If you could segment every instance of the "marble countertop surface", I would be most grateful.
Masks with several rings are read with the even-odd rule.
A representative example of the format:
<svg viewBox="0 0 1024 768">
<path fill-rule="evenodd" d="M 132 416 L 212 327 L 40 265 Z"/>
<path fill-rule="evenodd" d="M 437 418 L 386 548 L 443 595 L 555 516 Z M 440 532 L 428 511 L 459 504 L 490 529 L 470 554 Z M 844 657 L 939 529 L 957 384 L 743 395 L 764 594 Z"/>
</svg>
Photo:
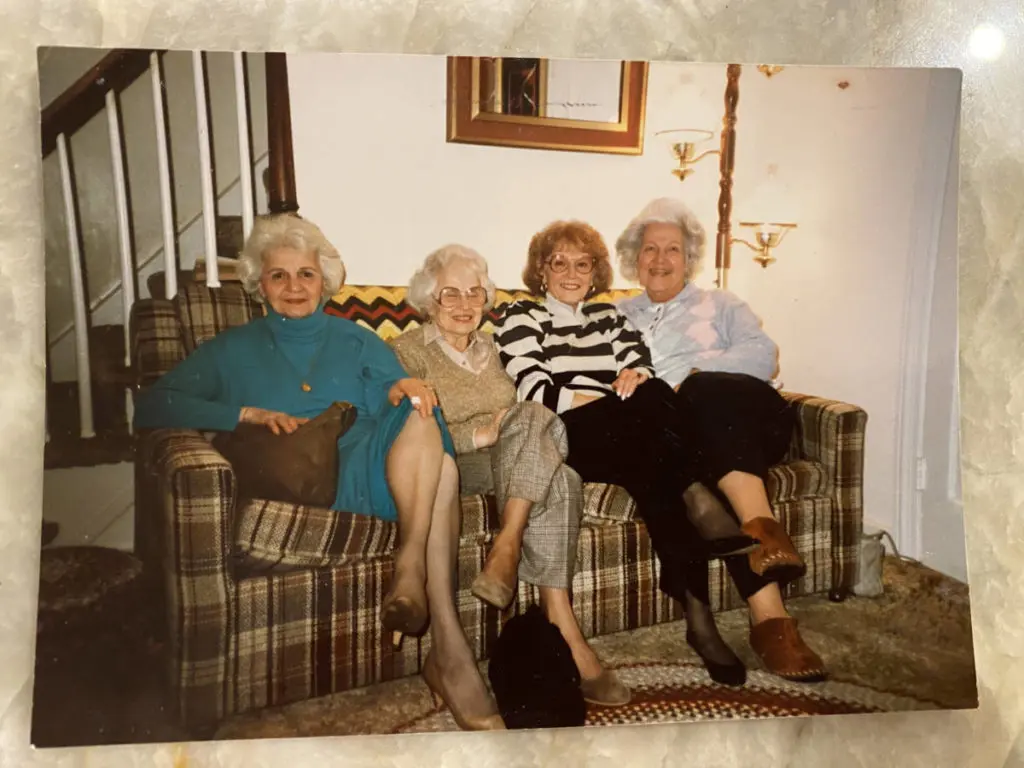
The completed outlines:
<svg viewBox="0 0 1024 768">
<path fill-rule="evenodd" d="M 562 766 L 689 765 L 712 766 L 1024 766 L 1024 391 L 1024 58 L 1024 12 L 1019 0 L 792 0 L 786 3 L 745 0 L 126 0 L 3 0 L 0 19 L 0 415 L 0 766 L 160 766 L 383 765 Z M 964 499 L 980 700 L 977 711 L 827 717 L 760 722 L 509 733 L 222 743 L 35 751 L 28 745 L 42 482 L 44 350 L 43 346 L 44 287 L 37 52 L 38 45 L 206 49 L 359 51 L 567 56 L 754 63 L 956 67 L 963 70 L 960 215 L 960 328 Z M 968 43 L 973 29 L 984 22 L 1000 28 L 1006 40 L 1002 56 L 992 61 L 972 57 Z"/>
</svg>

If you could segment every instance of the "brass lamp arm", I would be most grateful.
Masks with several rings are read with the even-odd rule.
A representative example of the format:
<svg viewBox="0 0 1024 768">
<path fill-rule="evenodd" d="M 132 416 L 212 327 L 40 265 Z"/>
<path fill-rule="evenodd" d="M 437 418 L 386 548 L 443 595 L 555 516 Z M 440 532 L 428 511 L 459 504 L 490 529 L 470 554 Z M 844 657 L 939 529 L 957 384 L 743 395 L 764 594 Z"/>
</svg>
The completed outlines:
<svg viewBox="0 0 1024 768">
<path fill-rule="evenodd" d="M 691 165 L 696 163 L 706 157 L 710 155 L 721 155 L 721 150 L 717 149 L 712 150 L 708 150 L 693 158 L 687 161 L 687 164 Z"/>
<path fill-rule="evenodd" d="M 741 244 L 758 253 L 762 253 L 764 250 L 763 246 L 753 244 L 741 238 L 734 238 L 729 239 L 731 243 L 737 243 Z"/>
</svg>

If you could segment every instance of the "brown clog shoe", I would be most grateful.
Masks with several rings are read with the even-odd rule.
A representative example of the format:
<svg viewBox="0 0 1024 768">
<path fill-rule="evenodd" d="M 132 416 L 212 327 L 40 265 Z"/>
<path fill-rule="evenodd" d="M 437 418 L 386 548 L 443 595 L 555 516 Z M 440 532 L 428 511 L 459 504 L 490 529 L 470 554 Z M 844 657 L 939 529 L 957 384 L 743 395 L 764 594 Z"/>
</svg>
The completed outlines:
<svg viewBox="0 0 1024 768">
<path fill-rule="evenodd" d="M 744 523 L 741 527 L 743 533 L 761 542 L 761 547 L 749 553 L 748 558 L 751 569 L 760 576 L 770 576 L 782 582 L 788 582 L 802 577 L 806 571 L 806 565 L 796 550 L 789 536 L 782 525 L 775 518 L 758 517 Z"/>
<path fill-rule="evenodd" d="M 790 617 L 769 619 L 751 627 L 749 640 L 752 648 L 770 673 L 795 682 L 820 682 L 828 678 L 823 660 L 805 643 L 799 632 L 796 619 Z"/>
</svg>

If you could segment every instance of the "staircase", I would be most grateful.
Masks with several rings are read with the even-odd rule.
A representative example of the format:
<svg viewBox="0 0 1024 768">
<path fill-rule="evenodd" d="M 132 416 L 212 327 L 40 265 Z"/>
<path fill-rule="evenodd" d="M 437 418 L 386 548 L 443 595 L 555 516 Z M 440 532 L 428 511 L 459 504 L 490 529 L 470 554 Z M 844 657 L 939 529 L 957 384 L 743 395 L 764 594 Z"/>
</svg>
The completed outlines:
<svg viewBox="0 0 1024 768">
<path fill-rule="evenodd" d="M 48 277 L 51 283 L 48 311 L 46 470 L 132 461 L 133 441 L 130 426 L 135 377 L 126 354 L 126 323 L 136 296 L 171 297 L 178 287 L 197 278 L 212 286 L 219 285 L 219 265 L 236 260 L 257 210 L 296 210 L 290 139 L 290 115 L 284 54 L 266 54 L 254 59 L 234 54 L 117 50 L 108 53 L 42 111 L 44 169 L 59 159 L 61 188 L 46 195 Z M 268 147 L 253 151 L 251 82 L 246 78 L 247 64 L 265 68 Z M 95 169 L 109 167 L 115 206 L 97 222 L 96 200 L 111 192 Z M 194 169 L 178 170 L 175 162 L 185 145 L 198 155 L 199 184 L 195 184 Z M 264 160 L 265 204 L 257 202 L 253 180 Z M 145 151 L 135 185 L 129 184 L 128 148 L 136 162 Z M 181 118 L 183 102 L 196 116 L 191 131 Z M 95 141 L 104 119 L 110 141 Z M 223 153 L 226 134 L 238 150 Z M 138 232 L 145 232 L 152 242 L 136 243 Z M 162 237 L 153 235 L 154 222 L 160 222 Z M 80 202 L 83 189 L 93 197 L 85 204 Z M 110 254 L 105 266 L 95 254 Z M 229 180 L 226 186 L 216 187 L 218 178 Z M 102 274 L 93 279 L 97 263 Z M 70 324 L 65 316 L 74 307 Z"/>
<path fill-rule="evenodd" d="M 89 326 L 89 354 L 92 389 L 92 414 L 95 437 L 82 437 L 80 431 L 79 382 L 49 382 L 47 390 L 48 436 L 44 456 L 44 469 L 82 467 L 133 461 L 134 443 L 129 423 L 126 393 L 135 387 L 134 373 L 126 364 L 124 325 L 100 324 Z M 217 217 L 217 254 L 222 262 L 236 260 L 244 242 L 242 217 L 233 215 Z M 147 277 L 147 289 L 150 296 L 162 296 L 166 274 L 161 270 Z M 178 269 L 176 282 L 180 287 L 193 279 L 193 271 Z"/>
</svg>

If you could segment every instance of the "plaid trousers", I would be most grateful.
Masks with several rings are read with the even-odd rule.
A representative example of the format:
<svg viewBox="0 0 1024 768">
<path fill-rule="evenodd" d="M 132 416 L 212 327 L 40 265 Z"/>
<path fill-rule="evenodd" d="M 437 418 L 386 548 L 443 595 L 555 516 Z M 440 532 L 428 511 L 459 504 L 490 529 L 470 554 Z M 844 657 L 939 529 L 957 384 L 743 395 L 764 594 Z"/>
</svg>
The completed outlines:
<svg viewBox="0 0 1024 768">
<path fill-rule="evenodd" d="M 569 447 L 564 425 L 557 415 L 539 403 L 530 401 L 514 404 L 502 420 L 497 443 L 488 449 L 461 456 L 459 463 L 466 475 L 474 474 L 475 480 L 465 476 L 463 492 L 471 485 L 478 485 L 489 474 L 491 488 L 473 488 L 478 494 L 493 491 L 500 514 L 509 499 L 518 498 L 533 502 L 524 535 L 518 575 L 521 581 L 538 586 L 570 589 L 575 570 L 578 540 L 583 508 L 582 482 L 578 474 L 564 462 Z"/>
</svg>

